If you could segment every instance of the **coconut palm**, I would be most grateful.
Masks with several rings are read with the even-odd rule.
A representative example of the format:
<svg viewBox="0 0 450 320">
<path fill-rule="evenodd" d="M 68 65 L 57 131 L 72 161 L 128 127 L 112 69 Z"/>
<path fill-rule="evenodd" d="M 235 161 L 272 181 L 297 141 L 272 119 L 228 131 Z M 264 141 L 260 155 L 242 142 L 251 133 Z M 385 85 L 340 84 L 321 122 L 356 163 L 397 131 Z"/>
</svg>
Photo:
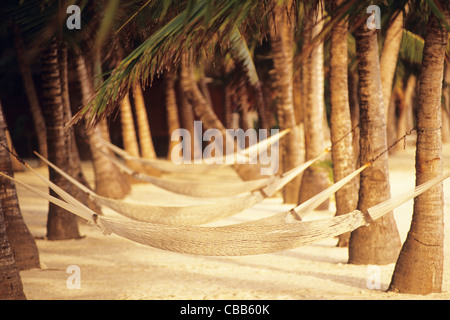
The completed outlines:
<svg viewBox="0 0 450 320">
<path fill-rule="evenodd" d="M 352 172 L 355 167 L 353 152 L 353 142 L 352 136 L 348 134 L 352 129 L 352 124 L 350 111 L 348 77 L 348 30 L 348 23 L 344 20 L 334 26 L 331 37 L 330 82 L 331 106 L 331 113 L 330 117 L 333 167 L 334 180 L 338 181 Z M 353 211 L 357 206 L 357 199 L 358 197 L 355 180 L 346 185 L 336 193 L 336 215 L 341 215 Z M 340 235 L 338 246 L 348 246 L 350 233 Z M 334 1 L 335 7 L 342 4 L 343 0 Z"/>
<path fill-rule="evenodd" d="M 92 131 L 88 136 L 89 142 L 95 174 L 95 188 L 97 193 L 110 198 L 122 198 L 131 191 L 129 182 L 119 170 L 102 152 L 110 152 L 102 143 L 102 139 L 109 139 L 109 135 L 106 122 L 103 122 Z M 81 89 L 83 104 L 87 104 L 91 98 L 93 93 L 93 87 L 92 78 L 88 76 L 88 71 L 84 57 L 80 54 L 76 60 L 78 78 Z"/>
<path fill-rule="evenodd" d="M 121 120 L 122 136 L 123 140 L 124 148 L 128 153 L 134 156 L 139 157 L 140 155 L 138 142 L 136 134 L 136 131 L 134 123 L 134 118 L 133 114 L 129 95 L 126 95 L 122 101 L 120 108 Z"/>
<path fill-rule="evenodd" d="M 39 252 L 33 236 L 30 232 L 23 219 L 18 200 L 15 184 L 11 181 L 2 177 L 0 180 L 0 198 L 4 221 L 6 225 L 6 232 L 14 259 L 19 270 L 25 270 L 33 268 L 40 268 Z M 5 147 L 7 145 L 6 132 L 6 124 L 0 104 L 0 141 L 2 146 L 0 148 L 0 171 L 10 176 L 14 175 L 12 168 L 11 159 L 9 152 Z"/>
<path fill-rule="evenodd" d="M 310 44 L 312 48 L 304 54 L 303 80 L 305 92 L 304 119 L 305 141 L 305 159 L 309 160 L 317 156 L 324 150 L 325 146 L 324 133 L 327 129 L 324 120 L 325 115 L 324 86 L 324 53 L 323 42 L 319 41 L 311 42 L 321 31 L 324 25 L 323 14 L 324 9 L 323 2 L 319 2 L 318 6 L 307 12 L 305 19 L 306 37 L 306 42 Z M 329 183 L 327 174 L 323 169 L 318 166 L 314 166 L 305 171 L 302 178 L 302 183 L 300 193 L 299 203 L 302 203 L 327 187 Z M 327 201 L 321 205 L 320 209 L 327 209 L 329 202 Z"/>
<path fill-rule="evenodd" d="M 178 114 L 178 110 L 176 96 L 175 84 L 176 82 L 176 70 L 170 69 L 165 72 L 165 93 L 167 116 L 167 121 L 169 136 L 176 130 L 180 128 L 180 123 Z M 171 158 L 172 150 L 179 142 L 171 140 L 169 141 L 168 156 L 169 160 Z"/>
<path fill-rule="evenodd" d="M 1 208 L 0 209 L 0 276 L 0 300 L 25 300 L 26 297 L 23 291 L 23 287 L 19 271 L 15 263 L 14 257 L 7 236 L 6 232 L 4 216 Z"/>
<path fill-rule="evenodd" d="M 376 29 L 370 31 L 364 22 L 358 26 L 355 32 L 356 48 L 358 64 L 360 107 L 360 163 L 366 163 L 381 155 L 369 169 L 360 174 L 360 184 L 358 209 L 363 210 L 379 202 L 390 198 L 389 176 L 387 158 L 387 154 L 382 152 L 387 149 L 385 110 L 383 103 L 379 58 L 379 54 Z M 362 227 L 352 232 L 349 243 L 349 263 L 360 264 L 387 264 L 395 261 L 401 246 L 400 238 L 392 212 L 366 227 Z"/>
<path fill-rule="evenodd" d="M 18 64 L 23 81 L 24 86 L 31 112 L 39 147 L 39 153 L 46 157 L 47 157 L 47 143 L 45 123 L 35 86 L 29 64 L 27 63 L 26 50 L 20 31 L 17 25 L 13 25 L 13 33 L 15 48 Z"/>
<path fill-rule="evenodd" d="M 144 98 L 142 90 L 140 84 L 136 84 L 133 88 L 133 95 L 136 114 L 137 124 L 138 130 L 138 134 L 140 145 L 141 157 L 146 158 L 152 159 L 156 158 L 156 154 L 153 143 L 152 139 L 150 126 Z"/>
<path fill-rule="evenodd" d="M 439 2 L 440 14 L 438 19 L 435 14 L 430 14 L 426 32 L 421 73 L 420 72 L 417 112 L 416 174 L 416 184 L 423 183 L 442 173 L 443 168 L 442 147 L 442 132 L 441 99 L 445 52 L 448 40 L 448 31 L 442 24 L 450 24 L 450 9 L 447 3 Z M 411 226 L 398 258 L 388 291 L 407 293 L 427 294 L 433 292 L 441 292 L 442 288 L 443 264 L 443 242 L 444 236 L 443 213 L 443 198 L 442 183 L 414 200 L 414 208 Z"/>
<path fill-rule="evenodd" d="M 64 130 L 64 112 L 58 58 L 58 43 L 55 37 L 47 48 L 43 49 L 41 55 L 41 60 L 42 64 L 41 69 L 43 92 L 43 110 L 46 121 L 47 134 L 48 156 L 49 160 L 55 163 L 66 171 L 69 171 L 69 160 L 68 135 Z M 49 203 L 49 211 L 47 225 L 47 238 L 51 240 L 62 239 L 80 238 L 77 221 L 71 214 L 57 206 Z M 67 180 L 63 178 L 53 170 L 49 169 L 50 180 L 68 192 L 71 192 L 71 187 Z"/>
<path fill-rule="evenodd" d="M 393 14 L 384 38 L 380 60 L 380 67 L 383 96 L 383 103 L 385 107 L 385 114 L 388 126 L 387 127 L 388 132 L 387 133 L 388 145 L 392 144 L 396 139 L 395 116 L 395 101 L 391 97 L 397 64 L 397 60 L 403 36 L 404 24 L 404 14 L 406 14 L 408 10 L 408 6 L 404 9 L 405 13 L 400 9 L 395 8 L 395 2 L 393 2 L 395 10 Z"/>
<path fill-rule="evenodd" d="M 277 114 L 280 127 L 281 130 L 289 129 L 291 130 L 287 138 L 282 141 L 281 146 L 281 165 L 284 172 L 298 165 L 303 161 L 300 157 L 301 153 L 298 147 L 299 136 L 299 132 L 296 127 L 293 96 L 293 77 L 294 73 L 293 68 L 293 27 L 290 22 L 292 18 L 289 16 L 293 9 L 291 1 L 287 1 L 283 6 L 277 3 L 274 6 L 273 20 L 271 24 L 270 37 L 272 49 L 274 68 L 276 76 L 277 96 Z M 287 185 L 283 191 L 283 197 L 285 202 L 292 203 L 297 203 L 298 199 L 300 184 L 300 180 L 297 178 Z"/>
</svg>

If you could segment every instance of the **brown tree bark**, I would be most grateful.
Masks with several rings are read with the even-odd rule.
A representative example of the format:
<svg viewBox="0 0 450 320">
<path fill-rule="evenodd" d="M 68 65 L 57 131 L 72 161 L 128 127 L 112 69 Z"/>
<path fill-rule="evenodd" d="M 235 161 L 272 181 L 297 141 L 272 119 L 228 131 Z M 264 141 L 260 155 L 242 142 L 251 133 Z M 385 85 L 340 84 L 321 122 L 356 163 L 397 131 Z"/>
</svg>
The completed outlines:
<svg viewBox="0 0 450 320">
<path fill-rule="evenodd" d="M 166 93 L 165 99 L 166 101 L 167 119 L 169 138 L 175 130 L 180 128 L 180 123 L 178 115 L 178 110 L 176 97 L 175 84 L 175 74 L 176 76 L 175 70 L 167 70 L 165 76 L 165 95 Z M 171 159 L 172 150 L 179 142 L 170 140 L 169 142 L 168 153 L 167 155 L 168 159 Z"/>
<path fill-rule="evenodd" d="M 141 156 L 145 158 L 152 159 L 156 158 L 156 154 L 153 143 L 151 133 L 148 116 L 145 103 L 144 98 L 140 84 L 136 84 L 133 88 L 133 96 L 135 104 L 136 116 L 138 129 L 138 133 L 140 145 Z"/>
<path fill-rule="evenodd" d="M 140 156 L 138 140 L 137 141 L 136 131 L 134 123 L 134 119 L 130 99 L 128 93 L 124 98 L 120 104 L 120 116 L 121 122 L 122 136 L 124 148 L 127 152 L 133 156 L 138 157 Z"/>
<path fill-rule="evenodd" d="M 68 67 L 68 49 L 66 43 L 60 43 L 58 50 L 58 59 L 63 107 L 63 117 L 64 125 L 72 119 L 72 111 L 70 103 Z M 65 128 L 67 151 L 69 152 L 68 159 L 69 163 L 67 164 L 68 169 L 67 173 L 84 185 L 90 189 L 90 186 L 86 179 L 82 170 L 80 156 L 75 135 L 75 131 L 73 127 Z M 96 212 L 101 212 L 100 207 L 96 205 L 93 201 L 89 199 L 88 195 L 79 189 L 74 187 L 72 190 L 72 195 L 81 202 Z"/>
<path fill-rule="evenodd" d="M 413 216 L 410 229 L 397 261 L 390 285 L 388 290 L 403 293 L 425 294 L 442 291 L 444 249 L 444 208 L 443 189 L 442 183 L 415 198 Z M 416 168 L 416 186 L 443 174 L 442 136 L 441 100 L 444 65 L 444 58 L 448 40 L 448 33 L 432 12 L 427 27 L 419 85 L 417 119 Z M 450 9 L 447 4 L 443 6 L 447 23 L 450 23 Z"/>
<path fill-rule="evenodd" d="M 17 267 L 15 262 L 13 253 L 10 246 L 6 232 L 5 221 L 3 213 L 0 207 L 0 300 L 26 300 L 26 297 L 23 291 L 23 287 L 21 278 L 18 267 Z"/>
<path fill-rule="evenodd" d="M 399 111 L 397 129 L 397 139 L 399 139 L 413 128 L 413 124 L 409 120 L 412 115 L 412 109 L 413 99 L 416 87 L 417 80 L 415 75 L 409 75 L 404 92 L 404 96 L 401 100 L 399 107 Z M 402 143 L 398 143 L 394 148 L 399 151 L 403 150 L 404 146 Z"/>
<path fill-rule="evenodd" d="M 41 55 L 41 69 L 43 93 L 43 109 L 46 122 L 48 154 L 48 159 L 58 167 L 67 172 L 69 171 L 69 151 L 67 143 L 68 137 L 64 129 L 64 112 L 58 58 L 58 43 L 54 38 L 47 48 L 43 49 Z M 52 240 L 75 239 L 80 238 L 76 216 L 69 212 L 51 203 L 50 202 L 47 224 L 47 239 Z M 49 177 L 52 182 L 56 184 L 67 192 L 72 193 L 72 186 L 67 180 L 50 168 L 49 169 Z M 58 197 L 54 191 L 50 190 L 51 195 Z"/>
<path fill-rule="evenodd" d="M 35 85 L 33 79 L 30 67 L 27 61 L 25 46 L 17 26 L 13 26 L 13 30 L 14 42 L 16 51 L 19 69 L 22 77 L 26 96 L 29 103 L 31 113 L 38 143 L 40 154 L 47 158 L 47 143 L 45 121 L 39 101 Z"/>
<path fill-rule="evenodd" d="M 94 169 L 95 177 L 95 185 L 96 193 L 106 197 L 118 199 L 125 197 L 130 192 L 131 188 L 129 180 L 119 170 L 104 154 L 111 151 L 101 143 L 101 139 L 109 139 L 108 131 L 106 122 L 102 121 L 88 137 Z M 83 56 L 79 55 L 76 62 L 77 64 L 78 80 L 80 85 L 83 105 L 88 104 L 93 94 L 93 85 L 92 81 L 89 77 L 85 60 Z"/>
<path fill-rule="evenodd" d="M 442 111 L 442 128 L 443 126 L 442 136 L 443 142 L 446 143 L 450 142 L 450 67 L 448 62 L 446 61 L 444 65 L 444 72 L 443 89 L 442 87 L 443 93 L 443 99 L 444 101 Z"/>
<path fill-rule="evenodd" d="M 307 18 L 306 26 L 311 30 L 306 34 L 308 45 L 313 45 L 313 47 L 304 58 L 303 78 L 305 98 L 304 119 L 305 143 L 305 160 L 309 160 L 318 156 L 325 150 L 325 143 L 324 138 L 326 129 L 324 125 L 325 110 L 324 93 L 324 73 L 323 42 L 314 44 L 308 43 L 322 30 L 323 24 L 322 14 L 323 6 L 323 2 L 320 2 L 315 12 L 310 12 Z M 309 199 L 329 186 L 328 174 L 320 166 L 312 165 L 304 172 L 301 183 L 300 191 L 299 204 Z M 327 200 L 319 206 L 318 209 L 328 209 L 329 205 L 329 200 Z"/>
<path fill-rule="evenodd" d="M 293 90 L 293 40 L 293 30 L 291 24 L 291 19 L 288 15 L 288 11 L 292 10 L 290 0 L 286 4 L 282 5 L 276 3 L 272 17 L 270 32 L 270 36 L 275 74 L 275 84 L 277 88 L 277 112 L 280 130 L 290 129 L 291 130 L 280 142 L 280 166 L 284 173 L 302 163 L 301 154 L 299 147 L 299 131 L 296 127 L 296 122 L 294 109 Z M 298 177 L 283 188 L 283 198 L 285 203 L 298 203 L 300 184 L 300 178 Z"/>
<path fill-rule="evenodd" d="M 360 101 L 360 158 L 361 164 L 367 163 L 382 154 L 374 163 L 360 174 L 360 184 L 358 209 L 362 211 L 372 206 L 390 198 L 390 189 L 387 152 L 383 153 L 387 148 L 385 109 L 383 103 L 382 88 L 381 84 L 378 46 L 376 30 L 369 30 L 364 22 L 355 31 L 358 65 Z M 396 261 L 401 246 L 401 242 L 393 214 L 391 212 L 366 227 L 361 227 L 352 232 L 349 243 L 349 263 L 358 264 L 388 264 Z"/>
<path fill-rule="evenodd" d="M 343 20 L 333 27 L 331 38 L 330 82 L 331 104 L 331 114 L 330 118 L 331 128 L 332 154 L 334 179 L 334 183 L 340 180 L 355 170 L 353 144 L 353 138 L 351 134 L 352 126 L 349 101 L 348 78 L 348 54 L 347 35 L 348 23 Z M 356 187 L 356 179 L 343 186 L 335 195 L 336 203 L 336 215 L 340 215 L 348 213 L 356 209 L 358 197 L 358 191 Z M 351 232 L 349 232 L 339 236 L 338 246 L 347 248 Z M 336 6 L 341 4 L 344 0 L 336 0 L 334 4 Z"/>
<path fill-rule="evenodd" d="M 15 182 L 1 176 L 0 181 L 0 202 L 4 217 L 4 222 L 6 226 L 6 232 L 14 259 L 19 270 L 26 270 L 34 268 L 40 268 L 39 252 L 33 236 L 24 221 L 19 204 Z M 0 147 L 0 171 L 5 174 L 12 177 L 14 176 L 9 152 L 4 147 Z M 1 106 L 0 104 L 0 141 L 2 145 L 6 145 L 6 124 Z"/>
<path fill-rule="evenodd" d="M 186 98 L 184 94 L 183 87 L 181 81 L 178 81 L 178 85 L 180 106 L 181 110 L 180 114 L 181 122 L 182 127 L 189 131 L 191 139 L 191 159 L 194 159 L 194 155 L 202 155 L 202 145 L 199 143 L 194 143 L 194 140 L 197 139 L 201 140 L 201 137 L 195 136 L 194 127 L 195 116 L 193 110 L 193 108 L 189 101 Z M 181 78 L 181 72 L 188 72 L 187 71 L 185 66 L 179 69 L 180 73 L 180 80 Z M 204 133 L 200 133 L 201 136 Z M 183 71 L 182 68 L 186 69 Z M 186 74 L 183 76 L 187 76 Z"/>
<path fill-rule="evenodd" d="M 395 102 L 392 98 L 393 84 L 397 64 L 398 56 L 403 34 L 404 25 L 403 12 L 399 11 L 393 18 L 387 30 L 383 45 L 380 61 L 380 68 L 383 97 L 383 103 L 385 107 L 385 113 L 387 121 L 387 140 L 389 146 L 396 141 L 396 119 Z M 408 11 L 408 5 L 404 8 Z"/>
</svg>

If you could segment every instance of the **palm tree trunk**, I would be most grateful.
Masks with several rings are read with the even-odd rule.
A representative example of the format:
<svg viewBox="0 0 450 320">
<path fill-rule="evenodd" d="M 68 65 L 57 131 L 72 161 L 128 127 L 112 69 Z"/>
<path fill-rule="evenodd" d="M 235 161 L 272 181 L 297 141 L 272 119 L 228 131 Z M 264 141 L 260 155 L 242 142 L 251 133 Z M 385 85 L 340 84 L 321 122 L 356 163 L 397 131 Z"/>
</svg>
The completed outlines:
<svg viewBox="0 0 450 320">
<path fill-rule="evenodd" d="M 408 117 L 412 115 L 412 106 L 416 85 L 417 80 L 415 75 L 410 75 L 407 81 L 404 94 L 399 111 L 397 130 L 397 139 L 400 139 L 405 133 L 410 131 L 413 127 L 413 124 L 408 121 Z M 402 150 L 404 146 L 400 143 L 394 147 L 398 150 Z"/>
<path fill-rule="evenodd" d="M 68 52 L 67 45 L 62 42 L 59 46 L 58 58 L 61 86 L 62 97 L 64 113 L 64 124 L 68 123 L 72 118 L 72 112 L 70 103 L 68 69 Z M 89 188 L 91 188 L 85 177 L 82 170 L 80 157 L 75 135 L 75 131 L 73 127 L 69 127 L 65 129 L 66 131 L 66 143 L 69 154 L 68 173 L 84 185 Z M 93 201 L 89 199 L 88 195 L 78 188 L 72 188 L 72 195 L 84 204 L 96 212 L 101 212 L 100 207 L 96 205 Z"/>
<path fill-rule="evenodd" d="M 107 131 L 107 126 L 104 120 L 88 136 L 94 169 L 96 193 L 106 197 L 117 199 L 125 197 L 131 190 L 130 182 L 108 158 L 103 154 L 111 151 L 101 143 L 101 139 L 109 138 L 106 133 L 105 134 L 101 133 Z M 93 94 L 93 84 L 90 78 L 89 78 L 85 60 L 83 56 L 79 55 L 76 60 L 79 84 L 80 84 L 83 105 L 86 105 L 90 100 Z"/>
<path fill-rule="evenodd" d="M 334 181 L 337 182 L 355 170 L 355 166 L 353 156 L 353 136 L 348 134 L 352 128 L 349 100 L 348 79 L 348 56 L 347 35 L 348 23 L 344 21 L 340 21 L 333 29 L 331 39 L 330 82 L 331 104 L 331 114 L 330 118 L 331 126 L 332 155 L 333 165 Z M 340 215 L 348 213 L 356 209 L 358 196 L 355 181 L 354 180 L 340 189 L 335 195 L 336 201 L 336 215 Z M 339 236 L 338 246 L 347 248 L 350 236 L 350 232 Z M 336 6 L 341 4 L 344 0 L 334 0 Z"/>
<path fill-rule="evenodd" d="M 303 161 L 299 147 L 299 132 L 296 128 L 296 122 L 294 109 L 293 90 L 293 45 L 292 47 L 293 30 L 290 24 L 290 19 L 286 10 L 291 10 L 291 1 L 284 6 L 277 3 L 274 10 L 272 25 L 270 29 L 270 36 L 273 55 L 273 60 L 276 78 L 277 94 L 278 98 L 277 103 L 277 112 L 280 128 L 279 130 L 292 129 L 283 139 L 280 144 L 281 166 L 285 172 L 297 166 Z M 283 189 L 283 198 L 285 203 L 298 203 L 300 183 L 300 178 L 297 177 Z"/>
<path fill-rule="evenodd" d="M 201 137 L 195 136 L 194 126 L 194 122 L 195 118 L 192 106 L 186 98 L 184 94 L 181 81 L 179 81 L 178 84 L 179 95 L 180 99 L 181 113 L 180 112 L 182 126 L 190 133 L 191 141 L 191 159 L 194 159 L 194 155 L 202 155 L 202 145 L 199 143 L 193 143 L 196 139 L 200 141 Z M 179 71 L 183 72 L 182 69 Z"/>
<path fill-rule="evenodd" d="M 40 267 L 39 251 L 33 236 L 24 222 L 18 200 L 16 187 L 14 182 L 3 177 L 0 180 L 0 194 L 1 206 L 6 226 L 6 232 L 17 267 L 21 270 L 25 270 Z M 5 174 L 10 176 L 14 175 L 9 153 L 4 147 L 0 147 L 0 171 Z M 1 106 L 0 104 L 0 143 L 5 146 L 7 142 L 6 135 L 6 124 Z"/>
<path fill-rule="evenodd" d="M 400 10 L 391 23 L 386 33 L 380 60 L 380 68 L 383 97 L 383 103 L 385 107 L 385 113 L 388 125 L 387 128 L 387 140 L 389 146 L 396 140 L 396 133 L 397 131 L 395 127 L 396 122 L 395 117 L 395 104 L 392 98 L 391 99 L 393 88 L 393 82 L 396 69 L 398 56 L 403 34 L 403 12 Z M 406 5 L 406 11 L 408 8 Z"/>
<path fill-rule="evenodd" d="M 166 72 L 165 79 L 166 106 L 167 114 L 167 121 L 169 136 L 171 136 L 174 131 L 180 128 L 180 123 L 178 115 L 178 110 L 176 98 L 175 83 L 175 70 L 169 70 Z M 171 160 L 172 149 L 179 143 L 176 141 L 172 141 L 170 138 L 167 157 Z"/>
<path fill-rule="evenodd" d="M 45 122 L 37 94 L 35 84 L 34 84 L 30 67 L 27 62 L 25 47 L 19 31 L 18 26 L 13 27 L 15 49 L 17 56 L 18 64 L 23 81 L 25 92 L 28 100 L 39 147 L 39 153 L 47 158 L 47 143 Z"/>
<path fill-rule="evenodd" d="M 127 152 L 133 156 L 138 157 L 140 156 L 139 147 L 137 139 L 133 116 L 132 109 L 128 93 L 122 101 L 120 105 L 121 125 L 124 148 Z"/>
<path fill-rule="evenodd" d="M 204 97 L 198 87 L 194 78 L 193 72 L 190 60 L 189 53 L 184 53 L 182 60 L 180 77 L 181 87 L 185 96 L 187 100 L 193 107 L 194 112 L 197 117 L 201 120 L 205 128 L 215 128 L 221 131 L 225 138 L 226 133 L 225 128 L 215 113 L 212 107 Z"/>
<path fill-rule="evenodd" d="M 397 60 L 401 42 L 402 40 L 404 23 L 403 20 L 403 12 L 400 10 L 391 23 L 386 33 L 380 60 L 380 68 L 383 97 L 383 103 L 385 107 L 385 114 L 387 117 L 389 113 L 388 111 L 390 104 L 394 76 L 397 64 Z M 409 7 L 405 7 L 406 11 Z"/>
<path fill-rule="evenodd" d="M 450 142 L 450 70 L 449 63 L 445 62 L 444 68 L 443 93 L 443 98 L 444 102 L 442 110 L 442 125 L 443 129 L 442 134 L 443 142 L 446 143 Z"/>
<path fill-rule="evenodd" d="M 357 72 L 353 70 L 349 70 L 349 75 L 348 79 L 349 83 L 349 98 L 350 110 L 351 116 L 353 141 L 352 145 L 354 153 L 354 161 L 355 167 L 360 167 L 360 161 L 359 157 L 360 143 L 359 139 L 360 133 L 358 128 L 359 122 L 359 112 L 360 114 L 359 105 L 359 98 L 358 77 Z M 359 183 L 360 182 L 356 181 L 357 187 L 355 188 L 359 189 Z"/>
<path fill-rule="evenodd" d="M 390 190 L 387 153 L 383 153 L 387 148 L 385 109 L 383 103 L 377 36 L 376 30 L 368 30 L 366 24 L 362 23 L 355 32 L 358 64 L 360 99 L 360 160 L 362 164 L 372 161 L 378 155 L 382 154 L 374 163 L 360 174 L 360 184 L 358 209 L 363 211 L 376 204 L 390 198 Z M 400 238 L 392 212 L 365 227 L 361 227 L 352 232 L 349 243 L 349 263 L 358 264 L 388 264 L 396 261 L 401 245 Z"/>
<path fill-rule="evenodd" d="M 304 113 L 305 139 L 305 159 L 309 160 L 321 154 L 325 148 L 324 135 L 325 130 L 324 123 L 324 115 L 325 109 L 324 94 L 323 43 L 317 43 L 305 58 L 304 78 L 306 98 Z M 300 191 L 299 203 L 302 203 L 329 186 L 328 174 L 321 168 L 313 165 L 306 170 L 303 175 Z M 312 29 L 307 41 L 309 41 L 313 38 L 322 30 L 323 24 L 322 13 L 323 4 L 321 1 L 314 18 L 310 15 L 308 24 Z M 318 207 L 318 209 L 328 209 L 329 205 L 329 199 Z"/>
<path fill-rule="evenodd" d="M 248 117 L 248 108 L 249 110 L 248 95 L 246 85 L 245 78 L 239 75 L 237 93 L 239 98 L 240 112 L 240 128 L 242 128 L 245 132 L 248 128 L 249 130 Z"/>
<path fill-rule="evenodd" d="M 6 155 L 10 158 L 13 170 L 13 172 L 25 171 L 24 170 L 23 166 L 20 162 L 20 161 L 13 156 L 11 155 Z M 14 147 L 10 133 L 6 125 L 5 130 L 5 132 L 7 144 L 8 148 L 15 154 L 17 154 Z"/>
<path fill-rule="evenodd" d="M 415 198 L 413 216 L 410 229 L 397 261 L 391 282 L 388 291 L 419 294 L 440 293 L 442 289 L 444 249 L 444 211 L 443 188 L 441 183 L 420 196 Z M 444 59 L 448 38 L 448 33 L 432 12 L 428 22 L 421 71 L 418 98 L 417 124 L 416 163 L 416 186 L 442 174 L 443 169 L 441 104 L 442 84 L 444 68 Z M 446 21 L 450 24 L 450 8 L 444 4 L 444 10 Z"/>
<path fill-rule="evenodd" d="M 41 72 L 42 76 L 44 116 L 46 120 L 47 137 L 48 155 L 48 159 L 63 170 L 69 172 L 69 150 L 67 144 L 67 135 L 64 129 L 64 112 L 58 58 L 58 47 L 57 40 L 53 39 L 48 48 L 43 50 L 41 58 L 42 66 Z M 50 240 L 56 240 L 80 238 L 78 227 L 77 218 L 71 213 L 57 206 L 50 203 L 47 225 L 47 238 Z M 49 174 L 50 180 L 71 194 L 72 188 L 69 182 L 49 167 Z M 52 195 L 57 196 L 53 191 L 50 191 Z"/>
<path fill-rule="evenodd" d="M 0 206 L 0 300 L 26 300 L 26 297 L 23 291 L 23 287 L 21 278 L 18 267 L 17 267 L 15 262 L 13 253 L 10 246 L 6 232 L 5 219 L 2 211 Z"/>
<path fill-rule="evenodd" d="M 189 55 L 190 54 L 184 52 L 181 65 L 180 80 L 181 87 L 187 102 L 192 106 L 196 116 L 202 123 L 205 129 L 217 129 L 221 132 L 223 139 L 222 146 L 218 146 L 225 152 L 225 148 L 227 141 L 227 135 L 225 127 L 215 113 L 212 106 L 208 102 L 202 94 L 195 80 Z M 260 169 L 259 164 L 234 164 L 234 169 L 243 180 L 253 180 L 251 179 L 261 178 Z M 236 141 L 234 145 L 236 151 Z"/>
<path fill-rule="evenodd" d="M 136 115 L 140 145 L 141 156 L 145 158 L 152 159 L 156 158 L 156 154 L 153 143 L 151 133 L 147 112 L 145 104 L 144 98 L 140 84 L 136 84 L 133 88 L 133 96 L 135 104 Z"/>
</svg>

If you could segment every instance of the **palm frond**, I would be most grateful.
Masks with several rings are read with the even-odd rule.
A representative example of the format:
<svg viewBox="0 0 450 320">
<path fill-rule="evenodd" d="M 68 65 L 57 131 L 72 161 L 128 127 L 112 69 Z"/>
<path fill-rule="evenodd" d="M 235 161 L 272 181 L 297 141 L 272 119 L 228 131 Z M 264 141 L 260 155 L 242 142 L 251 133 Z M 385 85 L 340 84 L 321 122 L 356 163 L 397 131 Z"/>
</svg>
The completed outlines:
<svg viewBox="0 0 450 320">
<path fill-rule="evenodd" d="M 400 58 L 405 60 L 412 64 L 420 64 L 423 57 L 424 39 L 416 34 L 413 33 L 407 30 L 404 30 L 401 44 L 399 54 L 400 54 Z"/>
<path fill-rule="evenodd" d="M 152 81 L 153 77 L 167 68 L 178 62 L 182 51 L 188 48 L 195 51 L 214 39 L 227 38 L 231 31 L 251 15 L 252 20 L 263 19 L 255 14 L 263 2 L 254 0 L 243 2 L 235 0 L 225 1 L 216 1 L 200 0 L 196 1 L 190 0 L 187 7 L 155 32 L 132 52 L 112 71 L 111 75 L 98 89 L 94 99 L 77 114 L 71 123 L 78 121 L 81 117 L 85 117 L 89 128 L 94 126 L 102 119 L 112 114 L 133 84 L 140 81 L 145 85 L 147 81 Z M 204 24 L 208 16 L 207 28 Z"/>
<path fill-rule="evenodd" d="M 251 53 L 247 45 L 247 43 L 237 28 L 236 27 L 232 29 L 230 36 L 230 52 L 233 57 L 241 66 L 245 70 L 246 74 L 248 80 L 251 85 L 256 86 L 260 85 L 260 82 L 254 61 Z"/>
</svg>

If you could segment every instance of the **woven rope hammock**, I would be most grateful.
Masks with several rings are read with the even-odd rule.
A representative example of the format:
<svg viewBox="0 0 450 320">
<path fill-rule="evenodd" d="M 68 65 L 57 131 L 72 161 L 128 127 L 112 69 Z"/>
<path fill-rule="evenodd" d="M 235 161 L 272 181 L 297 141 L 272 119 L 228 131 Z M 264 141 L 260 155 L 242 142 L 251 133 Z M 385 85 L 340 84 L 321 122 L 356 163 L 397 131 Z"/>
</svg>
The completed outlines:
<svg viewBox="0 0 450 320">
<path fill-rule="evenodd" d="M 276 178 L 274 182 L 268 186 L 260 190 L 232 197 L 213 199 L 206 203 L 204 199 L 207 198 L 202 198 L 203 202 L 194 205 L 172 206 L 174 205 L 162 206 L 119 200 L 107 198 L 99 195 L 82 184 L 42 156 L 36 153 L 39 158 L 72 183 L 90 196 L 93 201 L 100 205 L 103 205 L 129 218 L 141 221 L 156 223 L 180 225 L 197 225 L 219 220 L 233 215 L 260 203 L 265 199 L 273 195 L 312 164 L 329 151 L 327 148 L 321 155 L 287 172 L 281 176 Z M 303 204 L 299 210 L 307 211 L 312 210 L 329 197 L 368 166 L 366 165 L 357 170 L 339 182 Z M 45 182 L 44 178 L 36 173 Z"/>
<path fill-rule="evenodd" d="M 105 140 L 101 140 L 102 143 L 112 151 L 126 160 L 132 160 L 159 170 L 163 172 L 174 173 L 204 173 L 211 170 L 222 168 L 229 165 L 234 162 L 235 158 L 240 158 L 241 160 L 248 161 L 250 155 L 257 151 L 261 152 L 267 150 L 268 146 L 277 142 L 290 131 L 290 129 L 286 129 L 241 151 L 229 155 L 225 155 L 221 164 L 209 162 L 203 158 L 203 162 L 190 164 L 185 163 L 177 164 L 169 160 L 161 159 L 151 159 L 133 156 L 126 151 Z"/>
<path fill-rule="evenodd" d="M 297 221 L 289 211 L 271 217 L 245 223 L 218 227 L 184 226 L 165 225 L 99 216 L 63 190 L 47 179 L 46 184 L 59 195 L 63 200 L 57 198 L 6 175 L 1 173 L 4 176 L 43 197 L 55 204 L 92 223 L 98 227 L 106 234 L 114 234 L 132 241 L 163 250 L 195 255 L 216 256 L 235 256 L 265 254 L 287 250 L 352 231 L 361 226 L 369 224 L 402 204 L 419 195 L 450 176 L 449 173 L 431 180 L 418 186 L 414 190 L 383 202 L 363 212 L 356 210 L 347 214 L 324 219 L 309 221 Z"/>
<path fill-rule="evenodd" d="M 223 181 L 219 184 L 213 181 L 190 180 L 172 179 L 156 177 L 135 171 L 124 163 L 114 157 L 104 153 L 121 171 L 126 173 L 133 177 L 142 181 L 148 182 L 156 186 L 171 192 L 197 197 L 204 197 L 208 198 L 213 197 L 227 197 L 257 190 L 269 185 L 275 181 L 275 177 L 271 176 L 267 178 L 263 178 L 245 181 Z"/>
</svg>

